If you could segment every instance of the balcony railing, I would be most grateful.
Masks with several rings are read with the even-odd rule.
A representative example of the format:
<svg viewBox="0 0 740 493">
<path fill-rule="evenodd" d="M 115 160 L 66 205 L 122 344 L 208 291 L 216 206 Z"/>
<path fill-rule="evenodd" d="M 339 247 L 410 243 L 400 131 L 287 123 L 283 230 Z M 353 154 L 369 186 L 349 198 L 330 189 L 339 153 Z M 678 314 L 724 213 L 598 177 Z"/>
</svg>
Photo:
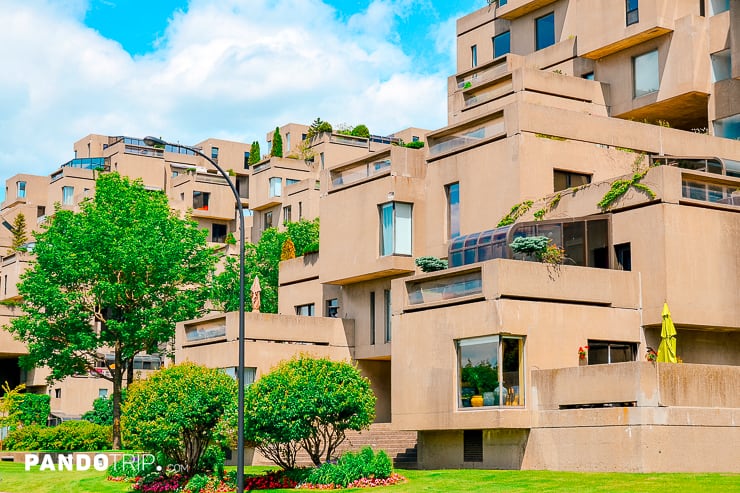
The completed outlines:
<svg viewBox="0 0 740 493">
<path fill-rule="evenodd" d="M 505 124 L 503 119 L 498 119 L 472 129 L 464 129 L 452 134 L 434 138 L 429 138 L 429 153 L 430 157 L 451 151 L 457 148 L 474 144 L 486 139 L 493 137 L 505 131 Z"/>
<path fill-rule="evenodd" d="M 718 184 L 714 183 L 688 179 L 682 179 L 682 197 L 690 199 L 713 203 L 735 206 L 740 207 L 740 194 L 735 193 L 738 187 Z"/>
<path fill-rule="evenodd" d="M 130 154 L 149 157 L 160 158 L 164 158 L 164 149 L 149 147 L 150 146 L 129 145 L 125 145 L 124 150 L 124 154 Z"/>
<path fill-rule="evenodd" d="M 438 278 L 426 281 L 415 282 L 408 285 L 408 290 L 409 304 L 414 305 L 458 298 L 482 293 L 482 274 L 480 268 L 477 271 L 449 277 Z"/>
<path fill-rule="evenodd" d="M 336 134 L 332 133 L 330 137 L 330 142 L 339 144 L 355 146 L 360 147 L 368 147 L 369 143 L 369 139 L 362 137 L 340 134 Z"/>
<path fill-rule="evenodd" d="M 106 165 L 106 158 L 100 157 L 93 157 L 91 158 L 76 158 L 69 161 L 61 165 L 62 168 L 68 167 L 73 168 L 90 169 L 95 170 L 104 169 Z"/>
<path fill-rule="evenodd" d="M 383 173 L 390 170 L 391 166 L 391 159 L 384 159 L 378 161 L 367 163 L 363 163 L 353 167 L 331 172 L 332 187 L 338 187 L 354 183 L 369 177 Z"/>
</svg>

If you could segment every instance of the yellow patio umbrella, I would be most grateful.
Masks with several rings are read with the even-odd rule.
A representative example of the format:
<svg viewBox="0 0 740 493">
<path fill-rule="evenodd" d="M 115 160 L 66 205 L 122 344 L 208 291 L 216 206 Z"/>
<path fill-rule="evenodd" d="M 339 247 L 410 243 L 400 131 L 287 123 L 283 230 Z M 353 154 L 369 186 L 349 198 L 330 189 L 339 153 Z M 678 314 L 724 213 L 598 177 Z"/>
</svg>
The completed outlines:
<svg viewBox="0 0 740 493">
<path fill-rule="evenodd" d="M 677 363 L 677 356 L 676 331 L 667 303 L 665 303 L 662 312 L 662 320 L 661 341 L 658 351 L 657 362 L 668 362 Z"/>
</svg>

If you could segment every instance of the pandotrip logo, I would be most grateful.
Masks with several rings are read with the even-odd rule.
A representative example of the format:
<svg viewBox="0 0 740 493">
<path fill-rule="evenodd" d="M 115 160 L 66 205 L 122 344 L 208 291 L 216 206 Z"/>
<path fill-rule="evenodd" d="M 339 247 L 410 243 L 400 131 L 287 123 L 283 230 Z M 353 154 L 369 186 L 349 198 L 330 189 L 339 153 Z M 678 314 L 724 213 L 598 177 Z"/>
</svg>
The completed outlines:
<svg viewBox="0 0 740 493">
<path fill-rule="evenodd" d="M 141 473 L 151 470 L 156 462 L 155 455 L 146 453 L 132 454 L 113 454 L 96 454 L 92 456 L 84 454 L 25 454 L 25 472 L 30 470 L 61 472 L 66 471 L 72 472 L 94 470 L 102 472 L 108 470 L 110 464 L 114 463 L 115 467 Z M 176 464 L 171 464 L 166 467 L 167 471 L 181 472 L 182 467 Z M 162 471 L 163 467 L 159 465 L 153 468 L 157 471 Z"/>
</svg>

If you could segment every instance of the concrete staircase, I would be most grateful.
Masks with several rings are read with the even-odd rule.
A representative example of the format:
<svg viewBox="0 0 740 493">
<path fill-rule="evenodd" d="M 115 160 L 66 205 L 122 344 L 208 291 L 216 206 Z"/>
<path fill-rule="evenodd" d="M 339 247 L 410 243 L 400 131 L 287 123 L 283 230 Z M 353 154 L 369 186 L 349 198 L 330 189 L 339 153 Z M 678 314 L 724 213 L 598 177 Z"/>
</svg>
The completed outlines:
<svg viewBox="0 0 740 493">
<path fill-rule="evenodd" d="M 384 423 L 376 423 L 371 425 L 370 429 L 360 432 L 350 431 L 346 432 L 346 438 L 337 452 L 337 456 L 347 451 L 358 451 L 364 447 L 369 446 L 375 451 L 384 450 L 392 459 L 396 468 L 417 469 L 417 431 L 401 431 L 393 430 L 390 424 Z M 297 457 L 297 466 L 312 466 L 313 464 L 309 457 L 304 451 L 300 450 Z M 254 465 L 275 465 L 255 451 L 252 463 Z"/>
</svg>

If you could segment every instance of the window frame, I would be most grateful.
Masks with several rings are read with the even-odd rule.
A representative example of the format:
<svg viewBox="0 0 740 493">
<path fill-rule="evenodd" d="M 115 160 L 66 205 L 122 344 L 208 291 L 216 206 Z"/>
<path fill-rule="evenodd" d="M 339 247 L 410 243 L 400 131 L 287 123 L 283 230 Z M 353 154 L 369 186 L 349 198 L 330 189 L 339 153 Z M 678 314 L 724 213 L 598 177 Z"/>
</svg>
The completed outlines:
<svg viewBox="0 0 740 493">
<path fill-rule="evenodd" d="M 315 316 L 315 303 L 308 303 L 300 305 L 295 305 L 295 311 L 297 316 Z M 301 313 L 305 310 L 308 313 Z"/>
<path fill-rule="evenodd" d="M 496 35 L 492 38 L 493 58 L 496 59 L 507 54 L 511 53 L 511 40 L 510 31 L 506 31 Z M 497 55 L 497 40 L 503 40 L 506 36 L 506 50 Z"/>
<path fill-rule="evenodd" d="M 460 217 L 460 194 L 459 181 L 445 185 L 445 191 L 447 203 L 447 238 L 452 239 L 461 236 Z M 453 199 L 455 196 L 457 200 L 453 204 Z"/>
<path fill-rule="evenodd" d="M 625 0 L 625 18 L 626 26 L 628 26 L 639 23 L 639 0 Z M 631 4 L 634 4 L 631 9 Z"/>
<path fill-rule="evenodd" d="M 478 65 L 478 55 L 477 44 L 475 44 L 470 47 L 471 55 L 471 68 L 476 68 Z"/>
<path fill-rule="evenodd" d="M 269 198 L 278 197 L 282 196 L 282 177 L 271 177 L 268 182 L 269 190 Z"/>
<path fill-rule="evenodd" d="M 540 50 L 556 44 L 555 21 L 555 15 L 554 11 L 539 17 L 535 19 L 535 52 Z M 552 18 L 552 42 L 544 45 L 544 39 L 542 43 L 540 38 L 544 38 L 544 33 L 540 27 L 545 25 L 540 23 L 544 21 L 548 18 Z"/>
<path fill-rule="evenodd" d="M 660 89 L 660 54 L 658 48 L 656 48 L 632 57 L 632 72 L 633 94 L 633 99 L 637 99 L 652 94 L 657 93 Z M 638 68 L 645 71 L 646 69 L 638 66 L 643 59 L 645 64 L 648 61 L 652 62 L 652 59 L 645 58 L 655 56 L 655 67 L 654 67 L 657 83 L 655 88 L 650 88 L 646 90 L 640 89 L 638 92 Z M 653 67 L 651 66 L 649 71 L 653 72 Z"/>
<path fill-rule="evenodd" d="M 413 203 L 394 201 L 383 203 L 378 205 L 379 217 L 379 255 L 382 257 L 394 255 L 399 256 L 412 256 L 413 252 Z M 390 226 L 383 220 L 386 219 L 386 211 L 390 206 Z M 391 236 L 390 249 L 388 249 L 388 242 L 384 240 L 389 232 Z M 408 222 L 408 239 L 404 233 L 405 231 L 403 223 Z M 408 213 L 407 217 L 402 215 L 399 217 L 399 211 L 403 209 Z M 398 240 L 408 240 L 402 242 Z"/>
<path fill-rule="evenodd" d="M 16 194 L 17 198 L 21 199 L 22 198 L 26 198 L 27 190 L 27 182 L 25 181 L 20 181 L 16 182 Z"/>
<path fill-rule="evenodd" d="M 62 205 L 74 205 L 74 186 L 67 185 L 62 187 Z"/>
</svg>

